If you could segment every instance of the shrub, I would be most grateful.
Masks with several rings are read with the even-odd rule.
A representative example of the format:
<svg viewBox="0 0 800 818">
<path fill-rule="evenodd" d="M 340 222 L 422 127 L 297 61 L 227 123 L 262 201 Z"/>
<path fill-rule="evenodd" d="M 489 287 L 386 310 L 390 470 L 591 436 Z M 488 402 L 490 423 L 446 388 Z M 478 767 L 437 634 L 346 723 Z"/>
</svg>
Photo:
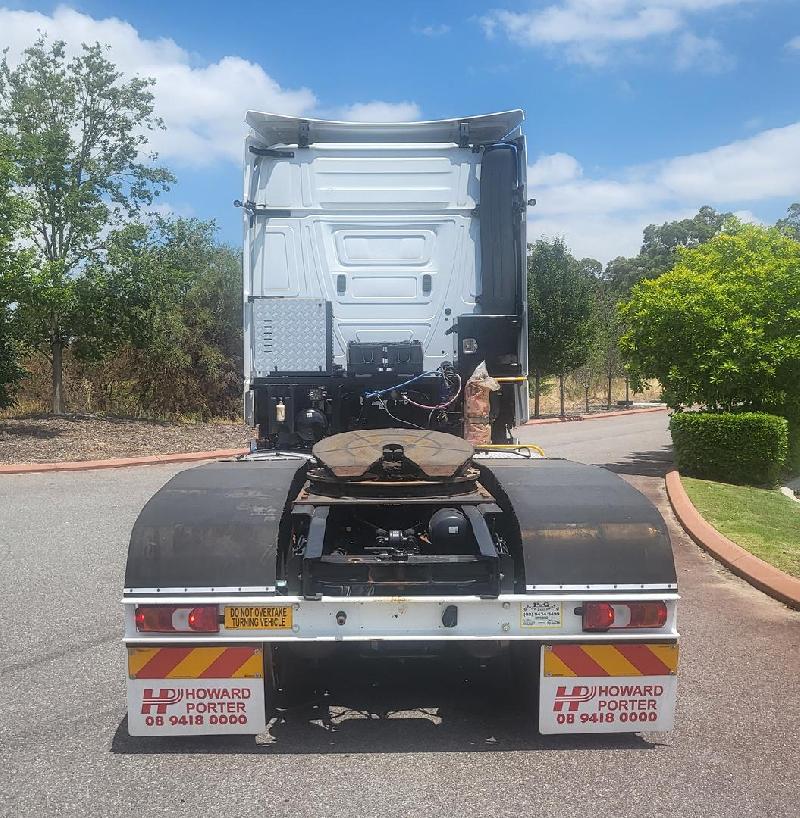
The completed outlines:
<svg viewBox="0 0 800 818">
<path fill-rule="evenodd" d="M 775 485 L 780 478 L 788 453 L 788 423 L 785 418 L 758 412 L 731 413 L 683 412 L 672 415 L 670 425 L 678 468 L 687 475 L 726 482 L 760 485 Z"/>
</svg>

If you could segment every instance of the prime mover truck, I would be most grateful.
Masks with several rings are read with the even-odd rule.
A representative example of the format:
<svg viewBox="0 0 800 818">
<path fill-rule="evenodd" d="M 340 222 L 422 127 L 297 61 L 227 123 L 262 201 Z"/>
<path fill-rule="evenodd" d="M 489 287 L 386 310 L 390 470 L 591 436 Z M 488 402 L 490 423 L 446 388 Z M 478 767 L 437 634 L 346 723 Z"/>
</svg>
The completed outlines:
<svg viewBox="0 0 800 818">
<path fill-rule="evenodd" d="M 387 124 L 341 122 L 248 112 L 244 160 L 243 226 L 244 406 L 255 437 L 249 455 L 184 470 L 153 495 L 135 523 L 129 546 L 124 593 L 129 733 L 136 736 L 260 733 L 266 729 L 278 691 L 324 670 L 323 658 L 352 651 L 391 656 L 456 652 L 485 661 L 504 656 L 536 702 L 541 733 L 664 731 L 673 727 L 678 651 L 676 576 L 668 533 L 660 514 L 643 495 L 609 470 L 541 456 L 535 447 L 516 444 L 512 430 L 528 418 L 526 279 L 526 148 L 521 110 L 446 120 Z"/>
</svg>

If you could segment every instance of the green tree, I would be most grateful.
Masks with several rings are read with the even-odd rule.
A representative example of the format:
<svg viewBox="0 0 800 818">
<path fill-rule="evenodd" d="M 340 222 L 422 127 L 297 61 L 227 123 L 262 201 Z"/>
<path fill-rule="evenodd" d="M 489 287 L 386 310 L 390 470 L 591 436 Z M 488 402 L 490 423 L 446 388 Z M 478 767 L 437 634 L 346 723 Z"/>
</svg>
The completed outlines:
<svg viewBox="0 0 800 818">
<path fill-rule="evenodd" d="M 25 219 L 24 205 L 15 191 L 12 163 L 8 160 L 9 148 L 8 140 L 0 136 L 0 409 L 12 403 L 15 391 L 23 372 L 18 362 L 18 352 L 14 329 L 13 293 L 22 275 L 30 253 L 20 249 L 16 241 L 17 234 Z"/>
<path fill-rule="evenodd" d="M 242 330 L 241 265 L 239 252 L 215 242 L 215 223 L 189 219 L 155 219 L 152 224 L 133 223 L 109 236 L 107 258 L 89 268 L 81 283 L 93 300 L 93 326 L 79 350 L 84 360 L 99 362 L 93 371 L 107 410 L 141 411 L 150 415 L 192 415 L 203 417 L 238 414 L 242 387 Z"/>
<path fill-rule="evenodd" d="M 791 203 L 787 210 L 787 215 L 782 219 L 778 220 L 775 226 L 795 240 L 800 241 L 800 203 Z"/>
<path fill-rule="evenodd" d="M 659 379 L 668 403 L 673 406 L 700 404 L 712 409 L 744 408 L 769 411 L 795 403 L 800 395 L 800 244 L 776 228 L 765 228 L 729 220 L 725 230 L 703 245 L 679 251 L 674 269 L 655 280 L 641 282 L 633 289 L 630 300 L 621 306 L 621 314 L 628 326 L 621 343 L 634 376 Z"/>
<path fill-rule="evenodd" d="M 52 368 L 52 408 L 55 413 L 63 413 L 62 366 L 63 351 L 86 334 L 88 308 L 91 317 L 92 303 L 81 297 L 81 280 L 87 265 L 102 252 L 102 235 L 134 217 L 173 180 L 169 172 L 154 165 L 154 154 L 143 160 L 139 156 L 148 143 L 147 132 L 163 126 L 153 112 L 152 80 L 137 78 L 124 81 L 121 74 L 106 57 L 103 45 L 83 46 L 81 55 L 67 60 L 64 42 L 51 42 L 42 37 L 24 52 L 21 62 L 13 69 L 5 56 L 0 64 L 0 128 L 11 139 L 13 168 L 30 213 L 23 236 L 35 247 L 37 258 L 15 290 L 17 320 L 29 344 L 49 357 Z"/>
<path fill-rule="evenodd" d="M 538 418 L 542 377 L 549 375 L 558 375 L 560 379 L 561 413 L 564 414 L 564 393 L 563 380 L 565 373 L 582 365 L 589 357 L 596 334 L 596 322 L 594 316 L 594 297 L 596 281 L 593 275 L 599 264 L 591 260 L 578 261 L 571 255 L 562 239 L 558 238 L 551 241 L 540 239 L 528 247 L 528 326 L 530 361 L 534 376 L 534 416 Z"/>
<path fill-rule="evenodd" d="M 656 278 L 672 268 L 676 260 L 676 254 L 680 248 L 695 247 L 708 241 L 719 232 L 731 214 L 727 213 L 719 213 L 710 206 L 703 206 L 694 217 L 658 225 L 650 224 L 643 230 L 643 241 L 639 254 L 632 258 L 619 257 L 610 261 L 603 276 L 621 295 L 627 294 L 638 281 L 644 278 Z"/>
<path fill-rule="evenodd" d="M 603 374 L 606 384 L 607 409 L 611 409 L 613 380 L 624 373 L 624 369 L 620 347 L 620 341 L 624 328 L 623 321 L 619 311 L 620 295 L 618 291 L 606 281 L 601 281 L 597 289 L 596 302 L 596 315 L 598 328 L 597 347 L 597 363 Z"/>
</svg>

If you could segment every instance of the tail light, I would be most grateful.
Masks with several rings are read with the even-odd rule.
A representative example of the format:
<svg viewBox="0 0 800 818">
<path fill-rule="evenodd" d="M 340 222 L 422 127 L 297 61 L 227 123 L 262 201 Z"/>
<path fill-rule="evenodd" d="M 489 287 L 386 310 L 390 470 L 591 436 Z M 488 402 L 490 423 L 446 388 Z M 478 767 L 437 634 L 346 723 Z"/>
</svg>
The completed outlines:
<svg viewBox="0 0 800 818">
<path fill-rule="evenodd" d="M 624 602 L 620 603 L 598 602 L 584 602 L 582 608 L 582 626 L 584 631 L 606 631 L 612 629 L 645 628 L 662 628 L 667 622 L 667 607 L 663 601 L 648 601 L 646 602 Z"/>
<path fill-rule="evenodd" d="M 135 616 L 136 627 L 138 632 L 192 632 L 213 633 L 219 631 L 219 614 L 217 605 L 189 606 L 141 605 L 136 607 Z"/>
</svg>

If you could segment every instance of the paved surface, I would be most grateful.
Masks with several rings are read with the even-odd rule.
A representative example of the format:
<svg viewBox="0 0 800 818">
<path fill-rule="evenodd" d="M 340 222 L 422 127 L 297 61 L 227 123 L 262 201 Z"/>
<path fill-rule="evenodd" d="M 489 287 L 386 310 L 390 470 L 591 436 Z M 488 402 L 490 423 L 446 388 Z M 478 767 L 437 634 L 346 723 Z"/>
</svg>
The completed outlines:
<svg viewBox="0 0 800 818">
<path fill-rule="evenodd" d="M 318 816 L 565 816 L 798 816 L 800 808 L 800 617 L 726 573 L 672 526 L 681 587 L 682 659 L 677 730 L 654 736 L 550 738 L 533 735 L 522 711 L 492 689 L 492 680 L 429 664 L 373 670 L 359 663 L 339 677 L 330 696 L 290 708 L 268 737 L 137 743 L 126 735 L 119 600 L 127 535 L 138 511 L 150 495 L 181 467 L 157 466 L 109 472 L 0 476 L 0 672 L 2 676 L 0 814 L 12 816 Z M 656 414 L 525 429 L 551 455 L 610 465 L 666 509 L 660 474 L 668 464 L 666 417 Z"/>
</svg>

